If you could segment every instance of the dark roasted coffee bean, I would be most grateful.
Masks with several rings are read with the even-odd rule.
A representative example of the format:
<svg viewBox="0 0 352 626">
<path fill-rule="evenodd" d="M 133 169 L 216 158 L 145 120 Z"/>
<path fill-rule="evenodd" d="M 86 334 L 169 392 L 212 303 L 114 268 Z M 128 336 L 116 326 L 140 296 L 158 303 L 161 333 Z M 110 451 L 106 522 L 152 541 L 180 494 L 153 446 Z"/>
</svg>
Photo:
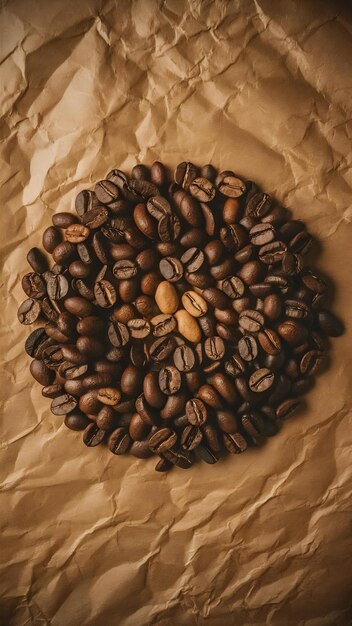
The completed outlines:
<svg viewBox="0 0 352 626">
<path fill-rule="evenodd" d="M 201 202 L 209 202 L 214 199 L 216 191 L 214 186 L 211 181 L 205 178 L 201 177 L 196 177 L 198 178 L 193 179 L 189 186 L 189 190 L 192 196 Z"/>
<path fill-rule="evenodd" d="M 161 428 L 154 433 L 148 440 L 151 451 L 157 454 L 161 454 L 173 447 L 177 441 L 177 436 L 175 432 L 168 428 Z"/>
<path fill-rule="evenodd" d="M 157 234 L 158 230 L 156 221 L 149 213 L 145 204 L 146 203 L 140 203 L 135 206 L 133 214 L 133 218 L 136 226 L 145 236 L 154 241 L 157 240 Z"/>
<path fill-rule="evenodd" d="M 196 178 L 197 174 L 197 169 L 192 163 L 188 162 L 183 162 L 178 165 L 176 169 L 174 178 L 176 183 L 185 189 L 188 189 L 192 181 Z"/>
<path fill-rule="evenodd" d="M 177 347 L 174 352 L 173 357 L 173 361 L 175 366 L 180 372 L 184 372 L 189 371 L 195 366 L 195 355 L 191 347 L 190 347 L 185 344 Z"/>
<path fill-rule="evenodd" d="M 163 407 L 160 412 L 160 416 L 162 419 L 169 420 L 177 417 L 184 413 L 187 397 L 181 390 L 175 394 L 167 397 L 167 399 Z M 177 425 L 176 420 L 175 421 L 175 425 Z"/>
<path fill-rule="evenodd" d="M 135 402 L 135 408 L 138 413 L 143 421 L 148 425 L 152 426 L 157 423 L 157 415 L 155 411 L 147 402 L 144 396 L 144 394 L 140 394 L 137 398 Z"/>
<path fill-rule="evenodd" d="M 141 164 L 136 164 L 132 169 L 131 174 L 132 178 L 139 180 L 148 180 L 149 178 L 149 171 L 147 167 L 145 165 Z"/>
<path fill-rule="evenodd" d="M 108 441 L 108 445 L 109 449 L 113 454 L 120 455 L 125 454 L 128 450 L 132 444 L 132 440 L 128 432 L 124 428 L 120 427 L 112 432 L 109 437 Z"/>
<path fill-rule="evenodd" d="M 54 261 L 59 264 L 67 265 L 71 261 L 75 254 L 75 246 L 71 243 L 67 241 L 63 241 L 57 245 L 52 254 Z"/>
<path fill-rule="evenodd" d="M 218 373 L 213 374 L 209 379 L 210 384 L 214 386 L 216 390 L 219 394 L 229 405 L 229 406 L 234 407 L 238 405 L 238 394 L 232 380 L 225 375 L 221 372 L 216 372 Z"/>
<path fill-rule="evenodd" d="M 76 431 L 80 431 L 85 429 L 91 422 L 84 414 L 78 411 L 74 411 L 65 416 L 64 422 L 65 426 L 71 430 Z"/>
<path fill-rule="evenodd" d="M 175 367 L 170 365 L 165 367 L 160 370 L 159 375 L 159 386 L 162 392 L 167 395 L 172 395 L 176 393 L 180 390 L 181 384 L 181 376 L 179 371 Z"/>
<path fill-rule="evenodd" d="M 135 262 L 131 260 L 121 260 L 116 262 L 113 267 L 113 273 L 116 278 L 121 279 L 128 279 L 132 278 L 137 275 L 138 268 Z"/>
<path fill-rule="evenodd" d="M 244 362 L 240 356 L 235 353 L 231 358 L 231 359 L 225 362 L 225 370 L 226 374 L 227 374 L 233 378 L 240 376 L 245 372 L 246 366 Z"/>
<path fill-rule="evenodd" d="M 55 227 L 66 229 L 67 228 L 73 224 L 77 223 L 78 221 L 77 217 L 71 213 L 67 212 L 60 212 L 52 216 L 52 222 Z"/>
<path fill-rule="evenodd" d="M 286 252 L 282 260 L 282 268 L 285 273 L 290 276 L 293 276 L 300 273 L 302 269 L 303 265 L 302 261 L 300 256 L 291 252 Z"/>
<path fill-rule="evenodd" d="M 240 313 L 239 318 L 239 324 L 242 329 L 248 332 L 254 333 L 259 332 L 264 324 L 264 316 L 259 311 L 253 310 L 248 309 Z"/>
<path fill-rule="evenodd" d="M 199 459 L 208 464 L 214 464 L 218 462 L 219 458 L 218 454 L 212 450 L 211 449 L 211 448 L 202 444 L 201 444 L 196 448 L 195 453 L 196 455 Z"/>
<path fill-rule="evenodd" d="M 144 377 L 143 384 L 143 390 L 144 396 L 146 400 L 150 406 L 157 409 L 161 409 L 165 404 L 166 400 L 165 396 L 160 389 L 158 381 L 158 374 L 155 372 L 150 372 Z"/>
<path fill-rule="evenodd" d="M 216 418 L 217 424 L 220 430 L 225 433 L 232 434 L 236 432 L 238 428 L 237 420 L 235 416 L 232 412 L 225 410 L 219 410 L 216 414 Z"/>
<path fill-rule="evenodd" d="M 297 345 L 301 343 L 307 339 L 308 333 L 307 328 L 295 320 L 291 319 L 292 320 L 287 320 L 278 325 L 277 330 L 280 336 L 288 343 L 293 345 Z"/>
<path fill-rule="evenodd" d="M 170 214 L 172 215 L 166 214 L 159 220 L 158 225 L 158 235 L 161 242 L 172 242 L 177 239 L 180 233 L 181 228 L 180 223 L 176 215 Z"/>
<path fill-rule="evenodd" d="M 267 214 L 270 210 L 272 205 L 272 198 L 268 194 L 259 192 L 253 194 L 247 201 L 246 209 L 246 213 L 250 216 L 257 218 L 260 218 Z"/>
<path fill-rule="evenodd" d="M 206 422 L 207 418 L 207 410 L 203 402 L 198 398 L 194 398 L 187 401 L 186 406 L 186 413 L 188 420 L 190 424 L 198 427 L 202 425 Z"/>
<path fill-rule="evenodd" d="M 201 167 L 200 174 L 201 176 L 206 178 L 213 182 L 214 180 L 215 182 L 216 175 L 216 171 L 214 167 L 210 164 L 207 164 Z"/>
<path fill-rule="evenodd" d="M 45 387 L 52 384 L 55 378 L 55 373 L 46 366 L 43 361 L 38 359 L 34 359 L 31 363 L 29 368 L 31 374 L 35 380 Z"/>
<path fill-rule="evenodd" d="M 247 443 L 245 439 L 241 433 L 237 432 L 232 434 L 224 433 L 223 438 L 224 444 L 226 448 L 230 454 L 237 454 L 243 452 L 248 448 Z"/>
<path fill-rule="evenodd" d="M 83 434 L 83 441 L 86 446 L 90 447 L 94 447 L 102 443 L 107 432 L 101 429 L 93 422 L 86 427 Z"/>
<path fill-rule="evenodd" d="M 257 358 L 258 352 L 258 348 L 257 343 L 254 337 L 250 335 L 245 335 L 238 341 L 238 349 L 241 357 L 246 361 L 252 361 Z"/>
<path fill-rule="evenodd" d="M 271 294 L 266 296 L 264 300 L 264 304 L 263 309 L 264 315 L 271 321 L 276 321 L 280 317 L 282 310 L 282 301 L 280 297 L 276 294 Z"/>
<path fill-rule="evenodd" d="M 63 394 L 64 390 L 63 386 L 59 383 L 53 383 L 51 384 L 43 387 L 42 392 L 43 397 L 51 398 L 52 399 Z"/>
<path fill-rule="evenodd" d="M 100 203 L 105 204 L 109 204 L 115 200 L 119 197 L 119 190 L 117 186 L 110 180 L 102 180 L 97 183 L 94 190 L 97 198 Z"/>
<path fill-rule="evenodd" d="M 171 282 L 177 282 L 182 277 L 183 273 L 183 266 L 180 260 L 174 257 L 164 257 L 159 264 L 159 269 L 162 276 L 167 280 Z"/>
<path fill-rule="evenodd" d="M 140 441 L 144 439 L 148 436 L 150 430 L 150 426 L 144 422 L 138 413 L 134 413 L 131 418 L 129 425 L 129 433 L 131 438 L 135 441 Z"/>
<path fill-rule="evenodd" d="M 203 436 L 201 430 L 196 426 L 189 425 L 185 427 L 182 433 L 181 439 L 181 443 L 182 447 L 186 450 L 194 450 L 201 443 Z"/>
<path fill-rule="evenodd" d="M 257 370 L 250 376 L 249 381 L 249 388 L 253 391 L 257 393 L 261 393 L 265 391 L 270 388 L 274 381 L 274 373 L 269 370 L 268 368 L 262 368 Z"/>
<path fill-rule="evenodd" d="M 151 182 L 158 186 L 159 187 L 164 187 L 167 183 L 167 174 L 165 166 L 159 161 L 155 161 L 151 166 L 150 171 L 150 176 Z"/>
<path fill-rule="evenodd" d="M 77 324 L 77 332 L 81 335 L 87 335 L 91 336 L 98 335 L 104 330 L 105 326 L 104 321 L 102 318 L 95 316 L 86 316 L 81 319 Z"/>
<path fill-rule="evenodd" d="M 165 336 L 160 337 L 162 338 L 157 339 L 150 345 L 149 350 L 149 355 L 153 361 L 162 362 L 166 360 L 170 356 L 174 350 L 175 346 L 175 341 L 173 337 Z"/>
<path fill-rule="evenodd" d="M 172 214 L 172 210 L 170 204 L 167 199 L 160 195 L 156 195 L 156 196 L 149 199 L 147 203 L 147 209 L 150 215 L 159 221 L 164 217 L 168 215 L 171 216 Z"/>
<path fill-rule="evenodd" d="M 210 241 L 205 247 L 204 252 L 205 256 L 210 266 L 218 265 L 224 257 L 225 253 L 225 249 L 221 241 L 217 240 Z"/>
<path fill-rule="evenodd" d="M 125 368 L 121 376 L 120 383 L 121 391 L 128 396 L 135 397 L 139 394 L 142 389 L 144 376 L 142 371 L 136 367 L 130 365 Z"/>
<path fill-rule="evenodd" d="M 201 295 L 208 303 L 215 307 L 219 309 L 225 309 L 229 307 L 230 302 L 227 296 L 220 290 L 216 288 L 211 287 L 203 290 Z"/>
<path fill-rule="evenodd" d="M 33 323 L 37 320 L 40 315 L 41 311 L 41 307 L 38 301 L 31 298 L 28 298 L 21 304 L 18 310 L 17 315 L 18 319 L 21 324 L 28 325 Z"/>
<path fill-rule="evenodd" d="M 245 263 L 237 273 L 237 274 L 243 281 L 247 285 L 252 285 L 259 282 L 263 276 L 264 271 L 263 270 L 263 265 L 257 260 L 252 260 L 254 261 L 249 261 Z"/>
<path fill-rule="evenodd" d="M 22 288 L 25 293 L 29 298 L 40 299 L 46 295 L 46 285 L 44 281 L 40 275 L 34 272 L 32 272 L 25 275 L 22 279 Z"/>
<path fill-rule="evenodd" d="M 78 215 L 82 217 L 84 213 L 93 208 L 99 203 L 94 192 L 89 190 L 82 190 L 77 196 L 75 200 L 75 208 Z"/>
<path fill-rule="evenodd" d="M 50 272 L 47 281 L 47 292 L 50 299 L 54 301 L 60 300 L 66 296 L 68 292 L 69 288 L 68 282 L 65 276 L 61 274 L 56 275 Z"/>
<path fill-rule="evenodd" d="M 330 312 L 325 310 L 320 310 L 317 315 L 318 324 L 322 332 L 331 337 L 337 337 L 344 333 L 344 327 L 342 323 L 335 315 Z"/>
<path fill-rule="evenodd" d="M 258 413 L 249 413 L 242 416 L 241 420 L 242 428 L 247 439 L 249 439 L 249 442 L 255 445 L 260 445 L 263 441 L 263 436 L 265 428 L 265 425 L 262 419 Z"/>
<path fill-rule="evenodd" d="M 97 304 L 103 308 L 108 308 L 114 305 L 116 301 L 117 297 L 116 295 L 116 291 L 114 287 L 109 281 L 105 280 L 101 280 L 96 282 L 94 286 L 94 292 Z"/>
<path fill-rule="evenodd" d="M 64 305 L 67 311 L 79 317 L 85 317 L 90 315 L 93 313 L 94 309 L 93 305 L 88 301 L 81 297 L 74 296 L 64 299 Z"/>
<path fill-rule="evenodd" d="M 301 231 L 296 235 L 289 241 L 289 245 L 290 251 L 294 253 L 298 253 L 304 256 L 310 250 L 313 244 L 313 239 L 311 235 L 305 231 Z"/>
<path fill-rule="evenodd" d="M 90 267 L 86 264 L 80 260 L 76 260 L 69 264 L 68 270 L 70 275 L 75 278 L 86 278 L 90 275 L 91 271 Z"/>
<path fill-rule="evenodd" d="M 144 459 L 151 457 L 153 454 L 149 447 L 149 442 L 146 438 L 145 440 L 139 441 L 134 441 L 129 451 L 131 454 L 137 458 Z"/>
<path fill-rule="evenodd" d="M 190 273 L 200 270 L 204 263 L 204 254 L 198 247 L 194 247 L 186 250 L 181 257 L 181 260 L 186 269 L 187 272 Z"/>
<path fill-rule="evenodd" d="M 247 232 L 245 228 L 239 224 L 230 224 L 232 225 L 225 226 L 220 229 L 220 237 L 222 242 L 227 249 L 231 252 L 236 252 L 246 244 L 248 236 Z"/>
<path fill-rule="evenodd" d="M 41 274 L 48 270 L 48 263 L 46 258 L 43 254 L 38 248 L 34 247 L 35 248 L 31 248 L 27 255 L 27 260 L 29 264 L 32 268 L 37 274 Z"/>
<path fill-rule="evenodd" d="M 259 259 L 267 265 L 271 265 L 275 263 L 281 262 L 286 254 L 287 248 L 285 243 L 280 241 L 273 241 L 269 243 L 260 247 L 259 252 Z"/>
<path fill-rule="evenodd" d="M 301 401 L 295 398 L 290 398 L 285 400 L 277 407 L 276 412 L 277 417 L 281 419 L 284 419 L 288 417 L 301 406 Z"/>
<path fill-rule="evenodd" d="M 199 325 L 203 333 L 206 337 L 211 337 L 216 334 L 215 333 L 215 321 L 213 317 L 213 316 L 206 314 L 201 317 L 198 320 Z"/>
<path fill-rule="evenodd" d="M 69 394 L 64 394 L 55 398 L 54 398 L 51 404 L 51 412 L 55 415 L 65 415 L 69 413 L 75 409 L 77 405 L 77 399 Z"/>
<path fill-rule="evenodd" d="M 310 350 L 304 354 L 300 362 L 300 372 L 304 375 L 316 374 L 322 366 L 324 362 L 324 353 L 316 350 Z"/>
<path fill-rule="evenodd" d="M 32 332 L 27 338 L 25 344 L 25 350 L 28 355 L 33 358 L 37 358 L 40 354 L 44 344 L 48 339 L 47 335 L 44 328 L 38 328 Z"/>
<path fill-rule="evenodd" d="M 50 226 L 44 231 L 42 239 L 42 243 L 44 248 L 47 252 L 52 253 L 55 248 L 62 240 L 62 236 L 59 230 L 53 226 Z"/>
</svg>

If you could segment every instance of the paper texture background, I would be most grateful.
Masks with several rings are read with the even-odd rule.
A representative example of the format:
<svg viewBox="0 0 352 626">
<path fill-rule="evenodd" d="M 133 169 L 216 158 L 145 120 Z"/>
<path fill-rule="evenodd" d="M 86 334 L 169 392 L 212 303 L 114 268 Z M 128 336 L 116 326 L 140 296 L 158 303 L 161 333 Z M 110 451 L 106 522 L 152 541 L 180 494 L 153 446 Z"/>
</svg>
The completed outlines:
<svg viewBox="0 0 352 626">
<path fill-rule="evenodd" d="M 351 167 L 352 107 L 352 16 L 344 4 L 314 0 L 252 1 L 146 0 L 120 1 L 12 0 L 3 3 L 1 18 L 1 265 L 1 350 L 3 365 L 1 388 L 1 520 L 0 623 L 9 626 L 170 626 L 208 625 L 339 626 L 351 625 L 352 551 L 351 508 L 352 287 Z M 116 166 L 130 168 L 139 160 L 150 165 L 157 158 L 173 167 L 183 159 L 233 170 L 255 180 L 303 219 L 322 245 L 315 264 L 335 285 L 333 310 L 345 321 L 347 333 L 333 342 L 331 364 L 308 397 L 308 408 L 285 424 L 283 431 L 260 451 L 251 451 L 213 466 L 197 464 L 192 470 L 160 475 L 154 472 L 155 462 L 113 457 L 105 448 L 86 449 L 79 434 L 69 432 L 49 410 L 49 401 L 41 397 L 40 386 L 31 380 L 23 344 L 30 330 L 17 324 L 16 310 L 23 297 L 19 280 L 29 270 L 24 256 L 30 247 L 38 244 L 55 211 L 72 209 L 75 195 Z"/>
</svg>

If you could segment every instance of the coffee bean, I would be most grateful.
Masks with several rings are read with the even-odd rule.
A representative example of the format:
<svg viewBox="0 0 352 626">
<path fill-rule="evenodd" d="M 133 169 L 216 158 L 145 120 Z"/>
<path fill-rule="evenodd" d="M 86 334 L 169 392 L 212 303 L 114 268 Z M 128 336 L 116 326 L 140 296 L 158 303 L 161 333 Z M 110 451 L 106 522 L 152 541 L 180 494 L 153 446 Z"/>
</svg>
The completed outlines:
<svg viewBox="0 0 352 626">
<path fill-rule="evenodd" d="M 62 242 L 62 237 L 60 231 L 56 228 L 54 226 L 50 226 L 44 231 L 42 239 L 42 243 L 44 248 L 47 252 L 52 253 L 57 245 Z"/>
<path fill-rule="evenodd" d="M 280 353 L 281 349 L 281 342 L 279 337 L 276 332 L 269 328 L 265 328 L 258 333 L 258 340 L 262 348 L 267 354 L 272 355 L 276 355 Z"/>
<path fill-rule="evenodd" d="M 264 317 L 259 311 L 253 310 L 248 309 L 240 313 L 239 318 L 239 323 L 240 327 L 244 330 L 248 332 L 254 333 L 259 332 L 264 324 Z"/>
<path fill-rule="evenodd" d="M 32 272 L 25 275 L 22 279 L 22 288 L 25 293 L 29 298 L 38 299 L 43 298 L 46 294 L 46 286 L 44 281 L 40 275 L 34 272 Z"/>
<path fill-rule="evenodd" d="M 52 216 L 52 222 L 55 227 L 66 229 L 67 228 L 73 224 L 77 223 L 77 217 L 71 213 L 67 212 L 60 212 Z"/>
<path fill-rule="evenodd" d="M 189 425 L 185 427 L 182 433 L 181 440 L 181 444 L 184 449 L 189 451 L 195 449 L 201 443 L 203 436 L 201 430 L 196 426 Z"/>
<path fill-rule="evenodd" d="M 78 411 L 75 411 L 65 416 L 64 422 L 65 426 L 71 430 L 76 431 L 80 431 L 85 429 L 91 422 L 84 414 Z"/>
<path fill-rule="evenodd" d="M 39 317 L 41 312 L 41 308 L 39 302 L 31 298 L 28 298 L 21 304 L 18 310 L 17 315 L 18 319 L 21 324 L 28 325 L 34 323 Z"/>
<path fill-rule="evenodd" d="M 204 345 L 204 350 L 206 355 L 209 359 L 213 361 L 217 361 L 222 359 L 225 353 L 225 348 L 224 341 L 219 336 L 215 336 L 206 339 Z"/>
<path fill-rule="evenodd" d="M 65 415 L 69 413 L 75 409 L 77 405 L 77 399 L 69 394 L 64 394 L 55 398 L 54 398 L 51 404 L 51 412 L 55 415 L 59 416 L 61 415 Z"/>
<path fill-rule="evenodd" d="M 146 320 L 138 318 L 127 321 L 127 326 L 131 337 L 137 339 L 144 339 L 149 335 L 151 330 L 150 323 Z"/>
<path fill-rule="evenodd" d="M 331 337 L 337 337 L 344 333 L 344 327 L 342 323 L 335 315 L 328 311 L 323 310 L 318 312 L 317 318 L 318 324 L 321 330 L 327 335 Z"/>
<path fill-rule="evenodd" d="M 249 234 L 250 242 L 256 246 L 263 246 L 273 241 L 275 237 L 275 229 L 271 224 L 267 223 L 261 223 L 257 224 L 251 228 Z"/>
<path fill-rule="evenodd" d="M 277 328 L 279 334 L 287 343 L 291 344 L 296 345 L 304 341 L 308 334 L 307 328 L 298 322 L 294 320 L 286 320 L 280 324 Z"/>
<path fill-rule="evenodd" d="M 83 190 L 76 196 L 75 203 L 75 208 L 78 215 L 82 217 L 84 213 L 98 205 L 98 200 L 94 192 L 89 190 Z"/>
<path fill-rule="evenodd" d="M 286 316 L 290 318 L 303 320 L 308 319 L 311 317 L 310 309 L 305 303 L 297 300 L 285 300 L 285 306 L 284 311 Z"/>
<path fill-rule="evenodd" d="M 317 373 L 321 367 L 324 361 L 324 353 L 316 350 L 310 350 L 304 354 L 300 362 L 300 372 L 304 375 L 308 375 Z"/>
<path fill-rule="evenodd" d="M 243 452 L 248 448 L 247 443 L 245 439 L 241 433 L 237 432 L 232 434 L 224 433 L 223 438 L 224 444 L 226 448 L 230 454 L 237 454 Z"/>
<path fill-rule="evenodd" d="M 187 401 L 186 406 L 186 413 L 188 420 L 191 425 L 199 427 L 205 423 L 207 419 L 207 410 L 204 404 L 199 398 L 194 398 Z"/>
<path fill-rule="evenodd" d="M 284 401 L 277 407 L 276 412 L 277 417 L 281 419 L 284 419 L 290 416 L 293 412 L 297 410 L 301 404 L 300 400 L 296 399 L 297 398 L 288 399 Z"/>
<path fill-rule="evenodd" d="M 257 260 L 252 260 L 254 261 L 249 261 L 244 264 L 241 269 L 237 272 L 237 276 L 241 278 L 246 285 L 252 285 L 260 281 L 263 275 L 263 265 Z"/>
<path fill-rule="evenodd" d="M 242 280 L 236 276 L 232 276 L 223 280 L 221 284 L 221 288 L 224 292 L 229 298 L 234 299 L 240 298 L 244 295 L 245 288 L 244 284 Z"/>
<path fill-rule="evenodd" d="M 282 261 L 286 253 L 287 248 L 284 242 L 278 241 L 273 241 L 269 243 L 260 247 L 259 250 L 259 259 L 267 265 L 271 265 L 278 262 Z"/>
<path fill-rule="evenodd" d="M 108 337 L 112 345 L 119 348 L 124 346 L 128 343 L 129 339 L 129 332 L 127 326 L 119 322 L 112 322 L 108 328 Z"/>
<path fill-rule="evenodd" d="M 207 312 L 208 308 L 207 302 L 205 301 L 203 297 L 194 291 L 186 291 L 182 297 L 182 303 L 185 309 L 194 317 L 199 317 L 203 316 Z"/>
<path fill-rule="evenodd" d="M 268 194 L 259 192 L 255 193 L 248 199 L 246 207 L 246 213 L 250 216 L 257 218 L 260 218 L 267 214 L 270 210 L 272 205 L 272 198 Z"/>
<path fill-rule="evenodd" d="M 63 299 L 67 294 L 69 289 L 69 285 L 67 280 L 65 276 L 61 274 L 56 275 L 50 272 L 47 281 L 47 292 L 50 299 L 54 301 Z"/>
<path fill-rule="evenodd" d="M 214 199 L 215 195 L 215 188 L 211 181 L 205 178 L 201 177 L 196 177 L 198 178 L 193 179 L 189 186 L 189 190 L 192 196 L 201 202 L 209 202 Z"/>
<path fill-rule="evenodd" d="M 198 343 L 201 339 L 202 334 L 199 326 L 196 319 L 185 309 L 179 309 L 175 314 L 177 325 L 178 332 L 187 340 L 193 343 Z"/>
<path fill-rule="evenodd" d="M 244 335 L 238 343 L 238 348 L 241 358 L 248 362 L 252 361 L 256 359 L 258 354 L 258 348 L 257 343 L 254 337 L 250 335 Z"/>
<path fill-rule="evenodd" d="M 276 321 L 280 317 L 282 310 L 282 302 L 280 298 L 277 294 L 271 294 L 264 298 L 263 312 L 265 316 L 271 321 Z"/>
<path fill-rule="evenodd" d="M 152 452 L 159 454 L 161 454 L 173 447 L 177 441 L 177 436 L 175 432 L 168 428 L 163 428 L 156 431 L 149 439 L 149 446 Z"/>
<path fill-rule="evenodd" d="M 188 189 L 192 181 L 196 178 L 197 174 L 197 169 L 192 163 L 188 162 L 181 162 L 177 167 L 175 173 L 175 182 L 179 185 L 183 187 L 184 189 Z"/>
<path fill-rule="evenodd" d="M 166 366 L 160 370 L 159 377 L 159 386 L 162 392 L 167 395 L 172 395 L 176 393 L 180 389 L 181 385 L 181 376 L 179 371 L 173 366 Z"/>
<path fill-rule="evenodd" d="M 149 354 L 152 360 L 158 362 L 162 362 L 168 358 L 172 353 L 175 347 L 175 341 L 173 337 L 164 336 L 154 341 L 150 346 L 149 350 Z"/>
<path fill-rule="evenodd" d="M 175 367 L 181 372 L 191 371 L 195 365 L 195 356 L 193 351 L 190 347 L 185 344 L 177 347 L 173 355 L 173 359 Z"/>
<path fill-rule="evenodd" d="M 90 447 L 94 447 L 102 443 L 105 437 L 106 432 L 98 427 L 95 423 L 90 423 L 85 429 L 83 435 L 83 441 L 86 446 Z"/>
<path fill-rule="evenodd" d="M 201 444 L 196 448 L 195 452 L 196 456 L 201 460 L 208 464 L 215 464 L 219 459 L 219 455 L 218 457 L 217 453 L 212 450 L 207 446 Z"/>
<path fill-rule="evenodd" d="M 141 370 L 134 366 L 129 365 L 129 366 L 125 368 L 121 376 L 120 383 L 121 391 L 125 394 L 132 397 L 136 397 L 142 389 L 143 381 L 143 373 Z"/>
<path fill-rule="evenodd" d="M 235 416 L 232 412 L 224 410 L 219 410 L 216 414 L 216 418 L 217 424 L 220 430 L 225 433 L 232 434 L 236 433 L 238 429 L 238 425 L 237 420 Z"/>
<path fill-rule="evenodd" d="M 269 369 L 265 368 L 260 368 L 251 375 L 249 379 L 249 388 L 253 391 L 257 393 L 262 393 L 271 387 L 274 381 L 274 374 Z"/>
<path fill-rule="evenodd" d="M 177 258 L 171 257 L 165 257 L 160 261 L 159 266 L 160 272 L 164 278 L 171 282 L 177 282 L 182 277 L 183 273 L 183 267 L 181 262 Z"/>
<path fill-rule="evenodd" d="M 246 244 L 248 235 L 244 227 L 239 224 L 232 224 L 225 226 L 220 229 L 220 237 L 222 242 L 227 249 L 231 252 L 236 252 Z"/>
<path fill-rule="evenodd" d="M 64 390 L 63 386 L 59 383 L 53 383 L 43 387 L 42 392 L 43 397 L 51 398 L 52 399 L 63 394 Z"/>
<path fill-rule="evenodd" d="M 47 260 L 43 254 L 38 248 L 34 247 L 35 248 L 31 248 L 27 255 L 27 260 L 29 264 L 32 268 L 37 274 L 42 274 L 48 269 L 48 265 Z"/>
<path fill-rule="evenodd" d="M 163 314 L 155 316 L 151 319 L 152 329 L 153 335 L 157 337 L 162 337 L 169 334 L 175 330 L 176 326 L 176 319 L 171 315 Z"/>
<path fill-rule="evenodd" d="M 161 312 L 165 314 L 172 314 L 177 310 L 179 302 L 178 296 L 174 286 L 167 281 L 162 281 L 158 286 L 155 293 L 155 300 Z"/>
<path fill-rule="evenodd" d="M 244 194 L 246 190 L 246 186 L 243 180 L 231 174 L 223 176 L 217 185 L 220 192 L 224 195 L 231 198 L 236 198 L 240 197 Z"/>
</svg>

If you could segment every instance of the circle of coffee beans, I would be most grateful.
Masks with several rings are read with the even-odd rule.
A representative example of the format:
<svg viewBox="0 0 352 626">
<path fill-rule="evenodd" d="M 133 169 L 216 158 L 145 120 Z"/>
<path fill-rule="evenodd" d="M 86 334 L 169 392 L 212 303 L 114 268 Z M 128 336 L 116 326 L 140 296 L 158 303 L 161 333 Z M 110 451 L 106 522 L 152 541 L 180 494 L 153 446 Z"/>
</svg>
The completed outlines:
<svg viewBox="0 0 352 626">
<path fill-rule="evenodd" d="M 326 336 L 338 336 L 344 331 L 341 322 L 325 308 L 328 295 L 327 282 L 303 262 L 314 241 L 302 222 L 295 219 L 252 181 L 245 181 L 232 171 L 217 172 L 211 164 L 200 168 L 188 162 L 178 164 L 172 183 L 163 164 L 157 161 L 149 168 L 137 164 L 129 175 L 115 168 L 91 190 L 80 191 L 75 202 L 76 214 L 63 212 L 53 216 L 53 224 L 43 232 L 43 249 L 54 258 L 50 268 L 46 254 L 34 247 L 26 255 L 32 270 L 21 279 L 26 298 L 17 312 L 21 324 L 40 324 L 28 337 L 24 349 L 32 359 L 29 371 L 43 387 L 42 395 L 51 399 L 51 413 L 63 417 L 66 427 L 83 432 L 83 443 L 92 447 L 105 442 L 116 456 L 129 452 L 137 458 L 158 457 L 156 471 L 166 471 L 175 465 L 187 470 L 197 458 L 212 465 L 227 453 L 236 454 L 263 443 L 266 438 L 277 433 L 283 421 L 301 405 L 301 397 L 314 385 L 314 375 L 325 366 L 328 347 Z"/>
</svg>

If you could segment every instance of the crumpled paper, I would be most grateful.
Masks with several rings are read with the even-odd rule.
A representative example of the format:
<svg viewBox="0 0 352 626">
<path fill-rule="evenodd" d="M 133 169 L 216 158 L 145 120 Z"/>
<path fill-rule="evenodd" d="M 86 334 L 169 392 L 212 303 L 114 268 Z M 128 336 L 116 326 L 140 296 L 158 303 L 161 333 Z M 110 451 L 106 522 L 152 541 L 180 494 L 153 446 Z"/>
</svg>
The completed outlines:
<svg viewBox="0 0 352 626">
<path fill-rule="evenodd" d="M 0 623 L 7 626 L 44 625 L 61 626 L 179 626 L 200 625 L 344 626 L 352 623 L 351 603 L 352 539 L 351 526 L 352 266 L 351 246 L 352 18 L 346 3 L 290 0 L 227 1 L 221 0 L 75 0 L 11 0 L 3 3 L 1 14 L 1 259 L 2 267 L 1 346 L 2 350 L 1 509 Z M 346 323 L 347 333 L 333 342 L 330 366 L 307 397 L 308 407 L 286 423 L 281 432 L 260 451 L 253 450 L 211 466 L 197 464 L 192 470 L 160 475 L 154 472 L 155 462 L 113 457 L 105 448 L 85 449 L 80 434 L 69 432 L 49 410 L 49 401 L 41 397 L 40 386 L 32 381 L 23 345 L 28 330 L 17 323 L 16 310 L 23 297 L 19 280 L 28 269 L 24 255 L 38 243 L 54 212 L 73 209 L 74 196 L 115 166 L 128 169 L 138 162 L 150 163 L 159 158 L 172 168 L 183 159 L 233 170 L 257 181 L 307 224 L 320 243 L 314 264 L 334 283 L 333 309 Z"/>
</svg>

